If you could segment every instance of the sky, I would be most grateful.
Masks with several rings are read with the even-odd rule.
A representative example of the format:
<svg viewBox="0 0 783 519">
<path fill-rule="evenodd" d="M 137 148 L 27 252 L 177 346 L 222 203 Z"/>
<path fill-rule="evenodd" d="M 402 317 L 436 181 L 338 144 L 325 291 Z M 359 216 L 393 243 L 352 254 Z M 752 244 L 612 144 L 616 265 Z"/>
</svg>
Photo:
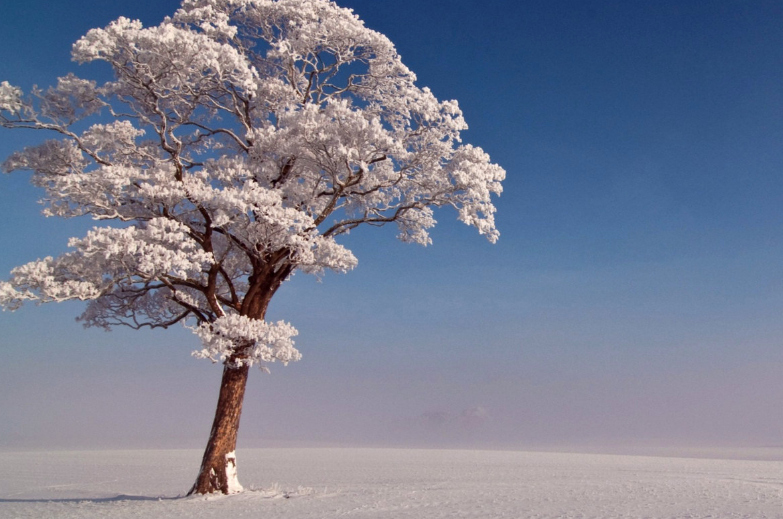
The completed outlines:
<svg viewBox="0 0 783 519">
<path fill-rule="evenodd" d="M 393 229 L 358 230 L 344 242 L 359 258 L 359 266 L 347 275 L 327 274 L 321 282 L 299 273 L 276 294 L 267 318 L 296 325 L 302 361 L 251 374 L 239 435 L 239 447 L 343 445 L 540 449 L 630 449 L 648 447 L 767 447 L 783 445 L 783 206 L 783 5 L 780 1 L 502 1 L 340 0 L 366 22 L 393 40 L 404 62 L 439 99 L 457 99 L 469 125 L 464 141 L 484 148 L 509 174 L 496 207 L 500 241 L 493 246 L 448 211 L 437 212 L 432 246 L 424 248 L 395 241 Z M 82 306 L 71 303 L 28 307 L 0 315 L 0 449 L 202 447 L 206 442 L 219 387 L 220 367 L 189 357 L 199 340 L 185 329 L 150 332 L 86 330 L 74 320 Z M 48 86 L 70 71 L 88 77 L 101 71 L 69 62 L 70 45 L 92 27 L 102 27 L 121 15 L 155 25 L 178 7 L 172 0 L 94 0 L 3 2 L 0 23 L 0 79 L 28 90 L 34 84 Z M 82 235 L 93 222 L 45 219 L 24 173 L 0 176 L 0 273 L 31 260 L 64 252 L 68 237 Z M 1 130 L 0 157 L 42 140 L 41 133 Z"/>
</svg>

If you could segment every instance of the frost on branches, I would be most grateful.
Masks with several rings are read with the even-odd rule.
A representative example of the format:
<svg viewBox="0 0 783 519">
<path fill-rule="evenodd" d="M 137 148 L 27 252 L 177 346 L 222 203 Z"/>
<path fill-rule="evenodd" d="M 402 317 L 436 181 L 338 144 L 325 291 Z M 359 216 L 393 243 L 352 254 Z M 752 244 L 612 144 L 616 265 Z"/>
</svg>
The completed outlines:
<svg viewBox="0 0 783 519">
<path fill-rule="evenodd" d="M 274 324 L 240 315 L 234 314 L 221 317 L 211 323 L 203 323 L 194 331 L 201 339 L 204 345 L 204 349 L 193 354 L 198 357 L 211 359 L 216 362 L 225 361 L 231 357 L 235 350 L 235 345 L 244 341 L 250 341 L 247 358 L 238 360 L 237 365 L 247 364 L 251 365 L 255 362 L 260 361 L 266 363 L 278 360 L 284 363 L 291 361 L 299 360 L 301 356 L 294 347 L 291 337 L 298 333 L 290 324 L 280 321 Z"/>
<path fill-rule="evenodd" d="M 45 188 L 45 214 L 66 217 L 85 215 L 122 224 L 95 229 L 82 239 L 71 239 L 72 252 L 19 267 L 0 288 L 0 302 L 14 310 L 23 300 L 56 301 L 75 299 L 91 301 L 82 319 L 86 325 L 164 327 L 189 320 L 205 345 L 197 356 L 248 363 L 298 360 L 290 338 L 296 331 L 288 324 L 261 323 L 271 294 L 297 269 L 318 275 L 327 269 L 344 272 L 356 266 L 356 258 L 335 239 L 358 225 L 396 223 L 403 241 L 430 244 L 428 229 L 435 224 L 432 207 L 453 206 L 460 220 L 475 227 L 493 243 L 497 238 L 491 194 L 500 192 L 504 172 L 479 148 L 458 144 L 465 123 L 455 101 L 439 102 L 428 89 L 415 86 L 415 75 L 404 66 L 388 38 L 365 27 L 352 12 L 323 0 L 185 0 L 177 14 L 156 27 L 144 28 L 140 22 L 121 18 L 103 29 L 93 29 L 72 47 L 76 62 L 105 61 L 114 68 L 115 80 L 102 86 L 69 74 L 47 91 L 35 89 L 29 97 L 7 82 L 0 83 L 0 120 L 5 127 L 49 129 L 59 137 L 13 154 L 4 164 L 4 170 L 32 170 L 34 184 Z M 97 121 L 82 132 L 71 128 L 91 115 Z"/>
<path fill-rule="evenodd" d="M 115 80 L 101 84 L 69 74 L 47 90 L 35 88 L 27 95 L 6 81 L 0 83 L 0 126 L 48 130 L 55 138 L 12 154 L 3 164 L 4 171 L 30 170 L 34 184 L 44 189 L 44 214 L 68 218 L 87 215 L 104 224 L 69 243 L 71 251 L 57 258 L 50 257 L 16 268 L 0 287 L 0 305 L 13 310 L 26 300 L 45 302 L 79 299 L 89 301 L 81 319 L 86 326 L 166 327 L 182 322 L 200 337 L 204 347 L 195 354 L 236 368 L 300 359 L 291 339 L 297 332 L 289 323 L 264 321 L 269 302 L 279 286 L 297 270 L 321 276 L 327 270 L 347 273 L 358 261 L 337 239 L 357 226 L 397 224 L 400 240 L 428 245 L 436 207 L 451 206 L 459 219 L 493 242 L 497 241 L 492 194 L 499 195 L 505 174 L 480 148 L 461 144 L 460 132 L 467 128 L 456 101 L 438 101 L 428 88 L 420 88 L 386 37 L 365 27 L 354 13 L 325 0 L 184 0 L 178 12 L 157 26 L 146 28 L 138 21 L 120 18 L 102 29 L 93 29 L 73 45 L 72 58 L 79 63 L 103 61 L 113 68 Z"/>
</svg>

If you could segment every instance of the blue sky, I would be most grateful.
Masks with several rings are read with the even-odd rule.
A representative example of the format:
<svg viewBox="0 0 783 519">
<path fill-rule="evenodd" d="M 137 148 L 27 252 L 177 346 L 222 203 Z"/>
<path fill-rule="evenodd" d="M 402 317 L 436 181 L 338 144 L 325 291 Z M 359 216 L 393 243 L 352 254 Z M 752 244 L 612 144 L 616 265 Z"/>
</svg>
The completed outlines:
<svg viewBox="0 0 783 519">
<path fill-rule="evenodd" d="M 783 4 L 776 1 L 496 1 L 485 5 L 467 1 L 340 1 L 395 43 L 404 61 L 440 99 L 457 98 L 470 126 L 464 141 L 483 147 L 509 174 L 498 203 L 499 244 L 491 245 L 443 211 L 430 248 L 397 243 L 392 229 L 355 231 L 347 242 L 359 259 L 359 268 L 347 275 L 328 275 L 321 283 L 299 274 L 275 296 L 269 317 L 288 320 L 300 330 L 301 362 L 251 376 L 239 445 L 336 444 L 594 448 L 654 446 L 766 446 L 783 444 L 783 225 L 783 148 Z M 74 319 L 81 309 L 75 304 L 34 307 L 0 315 L 0 417 L 0 448 L 167 446 L 201 447 L 206 439 L 219 384 L 220 369 L 189 357 L 198 339 L 186 331 L 145 332 L 84 330 Z M 44 87 L 71 70 L 88 77 L 101 71 L 69 62 L 70 45 L 86 31 L 123 15 L 153 25 L 177 8 L 174 1 L 34 0 L 5 4 L 0 25 L 0 78 L 28 90 L 34 82 Z M 36 258 L 61 252 L 69 236 L 81 234 L 92 222 L 44 220 L 24 173 L 0 177 L 0 273 Z M 0 156 L 40 140 L 41 134 L 1 131 Z"/>
</svg>

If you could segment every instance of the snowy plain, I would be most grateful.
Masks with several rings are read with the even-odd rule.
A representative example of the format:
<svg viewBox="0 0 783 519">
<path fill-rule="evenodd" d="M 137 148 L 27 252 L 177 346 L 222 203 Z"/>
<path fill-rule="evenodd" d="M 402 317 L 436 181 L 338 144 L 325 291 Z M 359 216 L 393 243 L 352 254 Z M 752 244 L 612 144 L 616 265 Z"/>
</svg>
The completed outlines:
<svg viewBox="0 0 783 519">
<path fill-rule="evenodd" d="M 783 460 L 706 459 L 615 455 L 453 450 L 351 449 L 245 449 L 238 452 L 239 477 L 247 492 L 231 496 L 182 497 L 194 478 L 201 453 L 193 450 L 48 452 L 0 452 L 0 518 L 184 518 L 245 517 L 298 519 L 342 517 L 355 518 L 575 518 L 783 518 Z"/>
</svg>

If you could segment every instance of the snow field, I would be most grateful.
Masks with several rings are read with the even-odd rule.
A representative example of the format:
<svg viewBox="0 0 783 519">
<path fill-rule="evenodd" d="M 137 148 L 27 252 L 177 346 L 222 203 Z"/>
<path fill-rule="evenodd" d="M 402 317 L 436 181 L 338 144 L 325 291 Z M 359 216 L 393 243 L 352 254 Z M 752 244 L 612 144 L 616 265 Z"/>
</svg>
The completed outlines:
<svg viewBox="0 0 783 519">
<path fill-rule="evenodd" d="M 183 497 L 195 477 L 201 453 L 193 450 L 0 453 L 0 518 L 210 518 L 214 517 L 307 518 L 498 518 L 714 518 L 783 519 L 783 461 L 759 461 L 488 451 L 361 449 L 239 449 L 238 454 L 239 477 L 247 492 L 231 496 Z"/>
</svg>

